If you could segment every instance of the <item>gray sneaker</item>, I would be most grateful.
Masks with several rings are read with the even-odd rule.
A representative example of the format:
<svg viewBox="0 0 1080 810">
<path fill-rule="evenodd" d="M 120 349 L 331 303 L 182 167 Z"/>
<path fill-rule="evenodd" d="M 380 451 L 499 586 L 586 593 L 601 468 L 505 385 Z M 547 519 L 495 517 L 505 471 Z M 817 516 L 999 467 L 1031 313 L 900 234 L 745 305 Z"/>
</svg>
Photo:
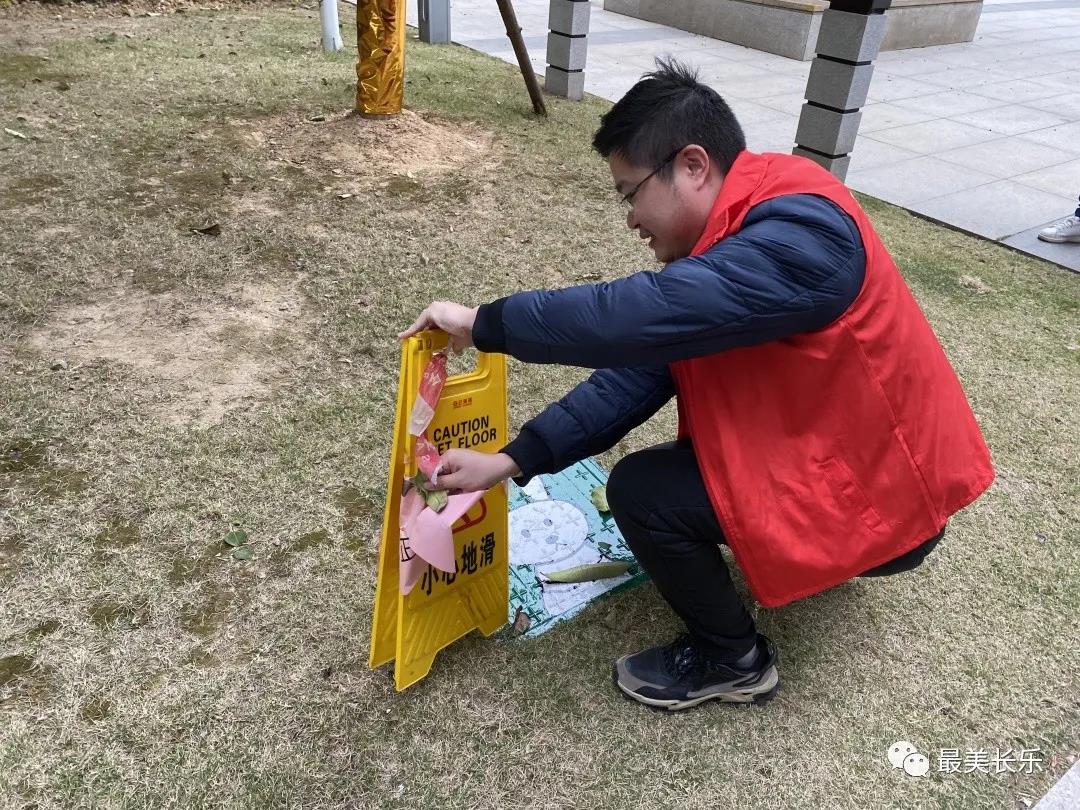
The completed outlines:
<svg viewBox="0 0 1080 810">
<path fill-rule="evenodd" d="M 745 669 L 710 661 L 697 649 L 689 635 L 682 635 L 669 644 L 619 658 L 612 669 L 615 685 L 628 697 L 653 707 L 674 711 L 693 707 L 709 700 L 743 704 L 762 703 L 772 698 L 780 688 L 776 666 L 777 656 L 774 646 L 765 636 L 757 635 L 757 662 Z"/>
<path fill-rule="evenodd" d="M 1080 216 L 1072 215 L 1050 225 L 1039 232 L 1038 237 L 1041 240 L 1054 243 L 1067 243 L 1071 242 L 1080 243 Z"/>
</svg>

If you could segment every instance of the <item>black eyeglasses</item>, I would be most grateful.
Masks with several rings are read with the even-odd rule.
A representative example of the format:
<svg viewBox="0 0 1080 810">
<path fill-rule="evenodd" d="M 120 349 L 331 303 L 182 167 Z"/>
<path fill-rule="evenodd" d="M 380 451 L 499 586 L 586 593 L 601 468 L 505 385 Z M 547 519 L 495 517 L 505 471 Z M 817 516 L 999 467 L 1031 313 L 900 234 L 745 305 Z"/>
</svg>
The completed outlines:
<svg viewBox="0 0 1080 810">
<path fill-rule="evenodd" d="M 622 202 L 629 207 L 633 208 L 633 198 L 645 183 L 663 169 L 667 165 L 673 161 L 685 147 L 680 147 L 674 151 L 666 158 L 647 176 L 635 185 L 633 189 L 622 197 Z"/>
</svg>

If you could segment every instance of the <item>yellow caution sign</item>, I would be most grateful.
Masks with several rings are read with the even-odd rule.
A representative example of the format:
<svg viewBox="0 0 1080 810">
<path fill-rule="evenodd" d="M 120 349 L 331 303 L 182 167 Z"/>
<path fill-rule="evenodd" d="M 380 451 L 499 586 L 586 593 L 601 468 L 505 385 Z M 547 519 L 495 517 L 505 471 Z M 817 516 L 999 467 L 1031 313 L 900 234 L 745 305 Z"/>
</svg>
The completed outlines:
<svg viewBox="0 0 1080 810">
<path fill-rule="evenodd" d="M 434 353 L 448 348 L 448 335 L 439 331 L 425 331 L 408 339 L 403 345 L 385 511 L 383 520 L 369 662 L 372 669 L 395 660 L 395 686 L 400 692 L 428 674 L 438 651 L 477 628 L 487 636 L 506 623 L 508 599 L 508 506 L 505 485 L 497 484 L 451 526 L 455 558 L 453 572 L 426 564 L 414 587 L 405 594 L 398 585 L 403 554 L 409 560 L 412 554 L 400 522 L 403 482 L 417 472 L 414 457 L 415 438 L 408 433 L 409 417 L 420 386 L 422 373 Z M 508 420 L 505 355 L 480 353 L 476 371 L 447 378 L 426 434 L 441 454 L 454 447 L 494 453 L 507 442 Z"/>
</svg>

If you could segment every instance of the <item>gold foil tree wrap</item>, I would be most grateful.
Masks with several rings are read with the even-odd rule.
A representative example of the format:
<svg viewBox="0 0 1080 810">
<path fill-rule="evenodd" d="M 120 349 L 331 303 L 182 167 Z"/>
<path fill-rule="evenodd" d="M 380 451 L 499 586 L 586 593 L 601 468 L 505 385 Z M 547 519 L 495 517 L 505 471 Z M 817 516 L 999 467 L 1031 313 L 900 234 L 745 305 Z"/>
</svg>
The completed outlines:
<svg viewBox="0 0 1080 810">
<path fill-rule="evenodd" d="M 405 0 L 357 0 L 357 33 L 358 49 L 356 110 L 363 114 L 374 115 L 391 115 L 400 113 L 403 105 L 405 41 Z"/>
</svg>

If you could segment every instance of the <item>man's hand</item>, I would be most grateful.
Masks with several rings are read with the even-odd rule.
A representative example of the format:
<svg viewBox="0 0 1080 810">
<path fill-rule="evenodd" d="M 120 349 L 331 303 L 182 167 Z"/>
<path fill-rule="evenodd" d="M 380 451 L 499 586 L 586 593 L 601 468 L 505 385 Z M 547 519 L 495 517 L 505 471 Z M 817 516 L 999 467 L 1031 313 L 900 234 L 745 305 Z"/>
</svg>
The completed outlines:
<svg viewBox="0 0 1080 810">
<path fill-rule="evenodd" d="M 460 304 L 449 302 L 432 302 L 420 315 L 412 325 L 398 335 L 399 340 L 403 340 L 426 329 L 437 328 L 447 332 L 450 337 L 452 350 L 458 353 L 473 345 L 472 331 L 478 308 L 468 308 Z"/>
<path fill-rule="evenodd" d="M 501 453 L 487 453 L 464 449 L 451 449 L 442 456 L 436 488 L 462 492 L 485 491 L 497 483 L 521 473 L 511 456 Z"/>
</svg>

